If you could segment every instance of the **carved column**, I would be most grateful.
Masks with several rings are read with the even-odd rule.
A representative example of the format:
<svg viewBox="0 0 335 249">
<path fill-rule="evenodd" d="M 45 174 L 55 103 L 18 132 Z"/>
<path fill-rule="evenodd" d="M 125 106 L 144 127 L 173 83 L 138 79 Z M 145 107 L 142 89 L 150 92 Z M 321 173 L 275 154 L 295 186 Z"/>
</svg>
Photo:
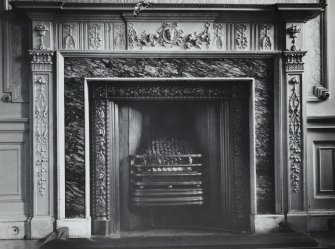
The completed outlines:
<svg viewBox="0 0 335 249">
<path fill-rule="evenodd" d="M 31 138 L 32 143 L 31 147 L 32 155 L 32 174 L 33 194 L 32 211 L 30 225 L 30 238 L 42 238 L 53 231 L 53 224 L 54 220 L 53 215 L 53 166 L 53 114 L 52 110 L 53 106 L 52 81 L 52 67 L 53 51 L 45 50 L 33 50 L 29 52 L 31 56 L 32 88 L 31 86 Z"/>
<path fill-rule="evenodd" d="M 305 187 L 305 162 L 304 158 L 305 154 L 304 137 L 305 132 L 304 130 L 305 110 L 303 85 L 304 77 L 303 79 L 304 67 L 303 58 L 307 52 L 305 51 L 301 51 L 302 45 L 302 23 L 287 23 L 286 28 L 287 33 L 286 40 L 286 45 L 287 51 L 284 52 L 285 74 L 287 93 L 286 97 L 287 111 L 287 153 L 288 157 L 287 164 L 288 190 L 288 222 L 294 226 L 298 230 L 306 230 L 306 216 L 304 215 L 306 211 L 306 200 L 305 196 L 306 192 Z"/>
</svg>

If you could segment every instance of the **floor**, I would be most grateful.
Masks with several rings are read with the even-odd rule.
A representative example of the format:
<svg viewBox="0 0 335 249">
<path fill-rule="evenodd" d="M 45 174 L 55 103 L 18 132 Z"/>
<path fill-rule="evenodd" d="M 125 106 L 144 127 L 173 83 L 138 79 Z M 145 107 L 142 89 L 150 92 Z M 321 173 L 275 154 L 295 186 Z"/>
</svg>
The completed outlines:
<svg viewBox="0 0 335 249">
<path fill-rule="evenodd" d="M 43 243 L 42 241 L 32 240 L 0 240 L 0 249 L 38 249 Z M 325 248 L 335 248 L 335 232 L 315 232 L 310 234 L 311 237 L 318 241 L 320 247 Z"/>
</svg>

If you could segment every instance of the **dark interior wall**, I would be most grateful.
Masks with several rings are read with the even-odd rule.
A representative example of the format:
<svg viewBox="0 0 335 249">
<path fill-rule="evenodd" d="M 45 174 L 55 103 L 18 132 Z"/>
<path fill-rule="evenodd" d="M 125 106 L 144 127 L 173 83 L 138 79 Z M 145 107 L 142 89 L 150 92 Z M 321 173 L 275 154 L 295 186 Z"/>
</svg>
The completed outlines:
<svg viewBox="0 0 335 249">
<path fill-rule="evenodd" d="M 100 78 L 113 77 L 151 77 L 174 78 L 197 77 L 248 77 L 255 78 L 255 115 L 256 149 L 257 193 L 257 203 L 258 213 L 274 213 L 274 134 L 273 115 L 274 107 L 273 78 L 274 72 L 272 59 L 119 59 L 97 58 L 65 58 L 65 108 L 66 168 L 65 176 L 66 180 L 66 217 L 84 217 L 84 211 L 84 132 L 84 113 L 83 78 L 88 77 Z"/>
</svg>

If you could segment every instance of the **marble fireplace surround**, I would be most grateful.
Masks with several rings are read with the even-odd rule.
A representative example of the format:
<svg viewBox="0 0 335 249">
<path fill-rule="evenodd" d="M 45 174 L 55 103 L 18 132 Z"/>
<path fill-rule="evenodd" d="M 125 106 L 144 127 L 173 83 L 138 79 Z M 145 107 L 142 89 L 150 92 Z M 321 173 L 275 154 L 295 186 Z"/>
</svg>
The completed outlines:
<svg viewBox="0 0 335 249">
<path fill-rule="evenodd" d="M 71 237 L 91 237 L 91 222 L 89 206 L 89 174 L 84 157 L 89 155 L 89 148 L 83 143 L 89 135 L 84 129 L 88 113 L 84 111 L 85 87 L 91 79 L 146 78 L 231 78 L 253 78 L 255 97 L 255 129 L 260 135 L 255 137 L 255 164 L 256 176 L 253 180 L 252 208 L 250 214 L 251 228 L 257 232 L 277 228 L 280 221 L 296 224 L 304 231 L 308 230 L 308 212 L 306 197 L 306 135 L 304 62 L 303 58 L 306 53 L 302 34 L 304 22 L 320 14 L 323 9 L 322 4 L 313 3 L 254 5 L 206 5 L 206 11 L 198 10 L 202 5 L 176 5 L 174 9 L 167 9 L 166 5 L 158 5 L 149 13 L 144 14 L 139 18 L 132 17 L 133 5 L 106 5 L 114 14 L 107 13 L 99 4 L 88 4 L 56 2 L 43 4 L 38 1 L 11 1 L 14 7 L 26 11 L 31 20 L 31 106 L 31 163 L 33 192 L 30 218 L 27 222 L 29 238 L 42 238 L 59 227 L 69 227 Z M 145 27 L 151 27 L 148 38 L 163 26 L 166 21 L 179 23 L 186 30 L 197 33 L 196 37 L 186 36 L 177 50 L 162 42 L 158 45 L 141 38 Z M 77 193 L 77 208 L 67 204 L 66 175 L 75 175 L 74 167 L 85 176 L 85 192 L 81 187 L 69 190 Z M 222 36 L 224 42 L 220 44 L 220 27 L 226 27 L 226 34 Z M 66 140 L 76 138 L 72 144 L 79 144 L 71 147 Z M 267 149 L 263 150 L 256 143 L 264 143 Z M 65 209 L 75 210 L 76 214 L 72 216 Z M 209 34 L 217 41 L 209 44 Z M 261 188 L 265 182 L 270 182 L 269 188 Z M 193 16 L 194 7 L 200 12 Z M 272 106 L 265 109 L 256 109 L 262 106 Z M 73 12 L 73 7 L 78 7 L 78 13 Z M 72 134 L 68 133 L 69 128 L 74 128 Z M 77 41 L 72 37 L 77 34 Z M 209 30 L 207 22 L 211 23 Z M 114 33 L 109 28 L 115 28 Z"/>
<path fill-rule="evenodd" d="M 90 120 L 88 109 L 88 85 L 97 81 L 110 82 L 121 82 L 128 79 L 133 81 L 146 79 L 150 81 L 159 80 L 200 81 L 213 81 L 232 82 L 237 80 L 251 86 L 251 108 L 255 114 L 249 112 L 251 130 L 250 139 L 250 189 L 251 206 L 250 215 L 250 225 L 255 223 L 254 219 L 257 214 L 275 214 L 275 155 L 279 150 L 278 146 L 273 143 L 279 132 L 276 128 L 279 124 L 274 122 L 276 114 L 279 110 L 274 99 L 279 97 L 274 94 L 274 81 L 275 77 L 276 54 L 259 58 L 225 58 L 212 56 L 204 59 L 202 55 L 197 58 L 181 58 L 177 56 L 173 58 L 116 58 L 106 55 L 102 58 L 92 57 L 77 57 L 58 54 L 58 76 L 57 81 L 58 101 L 58 168 L 58 214 L 57 227 L 66 226 L 70 228 L 71 236 L 90 236 L 91 231 L 90 182 L 90 155 L 89 142 L 90 136 L 88 130 Z M 256 230 L 252 225 L 251 229 Z"/>
</svg>

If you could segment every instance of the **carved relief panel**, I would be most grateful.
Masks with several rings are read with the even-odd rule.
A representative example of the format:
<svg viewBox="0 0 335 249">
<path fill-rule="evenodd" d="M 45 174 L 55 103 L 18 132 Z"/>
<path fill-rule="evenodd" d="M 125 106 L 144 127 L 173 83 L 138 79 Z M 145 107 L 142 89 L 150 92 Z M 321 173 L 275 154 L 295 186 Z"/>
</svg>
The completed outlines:
<svg viewBox="0 0 335 249">
<path fill-rule="evenodd" d="M 53 35 L 56 42 L 55 48 L 69 50 L 124 50 L 126 46 L 125 31 L 125 24 L 121 22 L 98 22 L 70 21 L 68 22 L 56 22 L 52 25 L 55 31 Z"/>
<path fill-rule="evenodd" d="M 232 51 L 272 51 L 276 49 L 275 30 L 275 26 L 270 23 L 226 23 L 209 21 L 205 20 L 201 22 L 169 21 L 157 21 L 153 22 L 143 21 L 132 21 L 124 22 L 116 20 L 112 20 L 107 22 L 95 21 L 86 18 L 86 20 L 66 21 L 67 22 L 58 21 L 53 23 L 53 40 L 56 41 L 55 48 L 70 50 L 127 50 L 150 51 L 223 51 L 227 50 Z M 34 40 L 37 47 L 46 48 L 52 45 L 48 40 L 49 26 L 45 26 L 47 30 L 41 30 L 35 32 L 44 32 L 43 36 L 39 36 Z"/>
<path fill-rule="evenodd" d="M 276 46 L 274 38 L 274 25 L 258 23 L 254 24 L 240 24 L 204 22 L 189 23 L 183 22 L 143 23 L 145 22 L 129 22 L 127 29 L 128 49 L 131 50 L 180 50 L 189 51 L 204 50 L 213 51 L 220 50 L 255 51 L 259 50 L 268 51 L 274 50 Z"/>
<path fill-rule="evenodd" d="M 77 23 L 63 23 L 62 26 L 62 33 L 63 41 L 62 48 L 67 49 L 79 49 L 79 24 Z"/>
</svg>

